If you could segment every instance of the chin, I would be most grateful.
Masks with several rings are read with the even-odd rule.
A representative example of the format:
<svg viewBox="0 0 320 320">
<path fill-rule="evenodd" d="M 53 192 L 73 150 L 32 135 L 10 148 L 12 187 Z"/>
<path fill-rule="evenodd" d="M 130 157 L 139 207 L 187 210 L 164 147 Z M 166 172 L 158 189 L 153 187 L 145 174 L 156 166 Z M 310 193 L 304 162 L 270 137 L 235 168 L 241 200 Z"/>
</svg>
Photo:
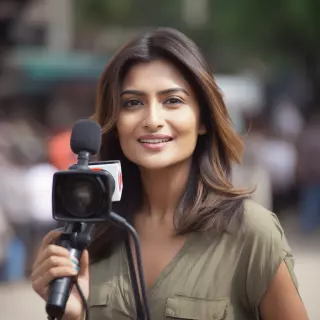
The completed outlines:
<svg viewBox="0 0 320 320">
<path fill-rule="evenodd" d="M 192 157 L 192 152 L 184 152 L 186 153 L 180 152 L 178 153 L 173 151 L 169 152 L 164 152 L 152 154 L 145 154 L 144 152 L 138 153 L 135 149 L 134 152 L 124 152 L 125 156 L 132 162 L 136 164 L 139 168 L 147 170 L 160 170 L 184 164 L 189 163 Z"/>
<path fill-rule="evenodd" d="M 172 166 L 176 164 L 175 162 L 169 162 L 151 161 L 142 161 L 138 163 L 136 163 L 141 169 L 148 170 L 161 170 Z"/>
<path fill-rule="evenodd" d="M 149 159 L 143 158 L 145 159 L 138 159 L 141 161 L 132 161 L 135 163 L 142 169 L 147 170 L 154 170 L 156 171 L 170 168 L 188 163 L 189 163 L 190 158 L 180 158 L 180 157 L 176 159 Z"/>
</svg>

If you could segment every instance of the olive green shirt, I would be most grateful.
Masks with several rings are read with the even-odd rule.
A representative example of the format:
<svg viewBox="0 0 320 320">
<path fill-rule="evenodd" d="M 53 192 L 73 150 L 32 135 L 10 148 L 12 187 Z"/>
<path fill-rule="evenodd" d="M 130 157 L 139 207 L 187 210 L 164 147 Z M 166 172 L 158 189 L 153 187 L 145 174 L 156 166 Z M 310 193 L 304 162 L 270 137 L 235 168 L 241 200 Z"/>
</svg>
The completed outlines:
<svg viewBox="0 0 320 320">
<path fill-rule="evenodd" d="M 215 235 L 211 233 L 194 233 L 189 236 L 183 247 L 161 273 L 155 283 L 148 291 L 148 296 L 151 315 L 152 320 L 179 319 L 187 319 L 198 320 L 202 319 L 219 320 L 244 320 L 259 319 L 258 308 L 261 298 L 269 286 L 281 262 L 285 262 L 296 286 L 296 279 L 293 272 L 293 258 L 282 228 L 277 217 L 272 213 L 250 200 L 246 200 L 245 205 L 244 219 L 241 227 L 219 235 Z M 131 319 L 136 319 L 135 302 L 131 285 L 128 263 L 124 244 L 109 258 L 91 266 L 89 307 L 92 320 Z"/>
</svg>

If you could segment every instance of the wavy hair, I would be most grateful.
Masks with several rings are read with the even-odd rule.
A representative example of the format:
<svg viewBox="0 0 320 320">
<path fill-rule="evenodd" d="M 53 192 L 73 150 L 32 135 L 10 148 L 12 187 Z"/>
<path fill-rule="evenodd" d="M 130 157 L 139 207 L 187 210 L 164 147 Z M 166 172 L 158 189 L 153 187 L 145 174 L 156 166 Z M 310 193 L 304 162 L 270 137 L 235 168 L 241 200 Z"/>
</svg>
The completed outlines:
<svg viewBox="0 0 320 320">
<path fill-rule="evenodd" d="M 132 66 L 138 63 L 146 63 L 159 59 L 163 59 L 171 63 L 181 72 L 195 92 L 200 109 L 200 118 L 206 129 L 206 134 L 199 136 L 193 156 L 190 174 L 186 187 L 177 206 L 174 216 L 174 226 L 177 234 L 184 234 L 192 232 L 202 232 L 212 230 L 219 233 L 226 231 L 231 222 L 235 220 L 242 221 L 244 207 L 243 202 L 251 193 L 247 190 L 233 188 L 230 175 L 233 162 L 240 163 L 244 146 L 240 136 L 235 132 L 220 90 L 215 82 L 212 72 L 196 44 L 181 32 L 168 28 L 159 28 L 137 37 L 121 48 L 107 65 L 101 76 L 98 87 L 96 111 L 93 117 L 102 127 L 103 131 L 102 144 L 99 156 L 100 160 L 120 160 L 122 165 L 124 188 L 121 202 L 113 204 L 113 210 L 130 221 L 142 205 L 142 188 L 138 166 L 128 160 L 122 152 L 116 132 L 116 123 L 121 106 L 120 99 L 121 88 L 124 78 Z M 89 249 L 92 262 L 100 260 L 108 256 L 124 237 L 124 233 L 110 224 L 100 224 Z"/>
</svg>

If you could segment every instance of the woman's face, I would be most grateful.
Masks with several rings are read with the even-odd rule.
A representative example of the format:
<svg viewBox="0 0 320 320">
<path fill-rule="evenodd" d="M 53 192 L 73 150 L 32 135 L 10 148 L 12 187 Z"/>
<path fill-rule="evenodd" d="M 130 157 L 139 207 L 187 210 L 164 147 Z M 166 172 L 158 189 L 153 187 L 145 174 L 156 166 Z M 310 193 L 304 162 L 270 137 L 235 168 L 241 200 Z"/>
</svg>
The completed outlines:
<svg viewBox="0 0 320 320">
<path fill-rule="evenodd" d="M 196 146 L 198 135 L 205 133 L 204 127 L 200 124 L 199 107 L 193 91 L 181 73 L 171 64 L 163 60 L 156 60 L 148 63 L 139 63 L 131 68 L 124 79 L 121 97 L 121 108 L 119 117 L 116 125 L 121 147 L 126 157 L 139 166 L 146 169 L 160 169 L 190 160 Z"/>
</svg>

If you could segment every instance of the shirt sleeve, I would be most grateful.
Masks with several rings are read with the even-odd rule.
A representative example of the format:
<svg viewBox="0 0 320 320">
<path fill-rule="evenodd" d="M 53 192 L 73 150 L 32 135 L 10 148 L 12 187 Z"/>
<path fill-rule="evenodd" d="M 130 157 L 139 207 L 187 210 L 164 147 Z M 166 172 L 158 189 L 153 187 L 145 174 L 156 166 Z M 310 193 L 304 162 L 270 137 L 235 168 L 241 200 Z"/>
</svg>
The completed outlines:
<svg viewBox="0 0 320 320">
<path fill-rule="evenodd" d="M 246 277 L 245 284 L 248 303 L 251 309 L 257 311 L 262 297 L 265 293 L 270 285 L 281 263 L 285 262 L 295 286 L 298 289 L 297 281 L 294 272 L 294 259 L 283 229 L 276 215 L 255 203 L 249 203 L 245 208 L 244 220 L 245 234 L 245 241 L 244 245 L 246 249 Z"/>
</svg>

